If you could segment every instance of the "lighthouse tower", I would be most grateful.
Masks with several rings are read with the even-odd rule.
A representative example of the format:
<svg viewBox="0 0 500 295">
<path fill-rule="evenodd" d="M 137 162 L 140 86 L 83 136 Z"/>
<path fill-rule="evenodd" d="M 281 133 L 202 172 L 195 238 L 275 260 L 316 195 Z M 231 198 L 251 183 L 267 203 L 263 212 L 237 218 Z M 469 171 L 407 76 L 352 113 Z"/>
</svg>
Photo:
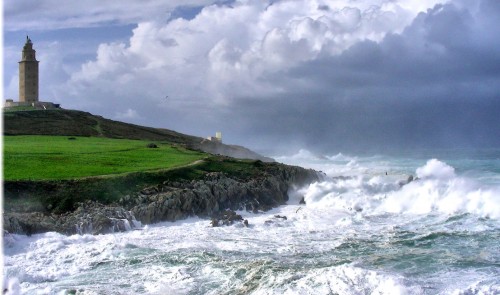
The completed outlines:
<svg viewBox="0 0 500 295">
<path fill-rule="evenodd" d="M 19 102 L 38 102 L 39 100 L 38 96 L 39 92 L 39 61 L 37 61 L 35 56 L 36 52 L 33 48 L 33 43 L 27 35 L 26 42 L 23 48 L 21 61 L 19 63 Z"/>
</svg>

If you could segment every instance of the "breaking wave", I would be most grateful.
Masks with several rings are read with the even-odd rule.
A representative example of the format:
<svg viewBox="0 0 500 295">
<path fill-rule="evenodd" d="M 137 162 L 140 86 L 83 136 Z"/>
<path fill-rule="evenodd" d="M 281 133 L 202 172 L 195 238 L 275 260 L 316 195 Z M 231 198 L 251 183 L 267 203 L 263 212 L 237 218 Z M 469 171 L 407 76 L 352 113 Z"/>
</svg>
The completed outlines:
<svg viewBox="0 0 500 295">
<path fill-rule="evenodd" d="M 472 179 L 456 176 L 454 168 L 436 159 L 431 159 L 423 166 L 416 169 L 416 177 L 403 175 L 391 176 L 383 174 L 372 176 L 361 175 L 349 177 L 333 177 L 331 180 L 312 184 L 300 192 L 304 197 L 307 204 L 318 207 L 327 207 L 337 210 L 364 212 L 363 214 L 404 213 L 419 214 L 428 214 L 434 212 L 438 212 L 446 214 L 454 214 L 471 213 L 479 216 L 498 219 L 500 215 L 500 186 L 485 187 Z"/>
</svg>

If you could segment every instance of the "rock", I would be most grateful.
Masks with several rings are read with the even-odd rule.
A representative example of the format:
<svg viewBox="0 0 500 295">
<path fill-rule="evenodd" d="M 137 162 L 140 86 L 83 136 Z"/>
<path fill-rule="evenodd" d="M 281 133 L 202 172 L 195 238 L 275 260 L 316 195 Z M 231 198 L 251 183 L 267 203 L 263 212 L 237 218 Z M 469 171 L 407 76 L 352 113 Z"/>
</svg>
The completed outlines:
<svg viewBox="0 0 500 295">
<path fill-rule="evenodd" d="M 268 220 L 267 220 L 263 223 L 268 226 L 273 225 L 280 227 L 285 225 L 282 223 L 287 220 L 287 217 L 285 216 L 277 215 L 273 215 L 274 219 Z M 300 206 L 299 210 L 301 208 Z"/>
<path fill-rule="evenodd" d="M 88 233 L 101 234 L 109 233 L 113 232 L 113 223 L 111 219 L 102 214 L 95 214 L 97 215 L 93 218 L 89 218 L 89 220 L 85 221 L 82 222 L 83 225 L 87 225 L 87 227 L 83 227 L 85 228 L 80 227 L 81 231 L 80 234 Z"/>
<path fill-rule="evenodd" d="M 270 165 L 268 169 L 272 170 L 245 180 L 232 178 L 220 172 L 208 172 L 202 180 L 179 181 L 164 181 L 159 185 L 143 189 L 140 193 L 148 196 L 148 201 L 135 203 L 131 210 L 139 220 L 146 224 L 164 221 L 172 221 L 194 215 L 205 217 L 210 216 L 217 219 L 217 226 L 231 222 L 225 218 L 218 218 L 217 213 L 221 212 L 221 208 L 227 208 L 231 210 L 238 210 L 245 209 L 252 212 L 266 211 L 283 204 L 288 200 L 288 191 L 291 185 L 303 185 L 321 177 L 314 171 L 296 167 L 281 165 Z"/>
<path fill-rule="evenodd" d="M 243 220 L 242 216 L 231 210 L 227 210 L 222 212 L 217 213 L 214 217 L 212 217 L 211 223 L 213 227 L 224 225 L 231 225 L 235 223 L 235 221 L 243 221 Z"/>
<path fill-rule="evenodd" d="M 158 148 L 158 146 L 154 143 L 149 143 L 149 145 L 148 143 L 146 147 L 149 148 Z"/>
<path fill-rule="evenodd" d="M 150 195 L 158 193 L 158 188 L 156 187 L 147 187 L 149 188 L 145 188 L 139 192 L 143 195 Z"/>
<path fill-rule="evenodd" d="M 299 202 L 299 204 L 306 204 L 304 196 L 303 198 L 302 196 Z"/>
<path fill-rule="evenodd" d="M 218 227 L 219 225 L 219 220 L 216 218 L 212 218 L 211 221 L 211 226 L 214 227 Z"/>
</svg>

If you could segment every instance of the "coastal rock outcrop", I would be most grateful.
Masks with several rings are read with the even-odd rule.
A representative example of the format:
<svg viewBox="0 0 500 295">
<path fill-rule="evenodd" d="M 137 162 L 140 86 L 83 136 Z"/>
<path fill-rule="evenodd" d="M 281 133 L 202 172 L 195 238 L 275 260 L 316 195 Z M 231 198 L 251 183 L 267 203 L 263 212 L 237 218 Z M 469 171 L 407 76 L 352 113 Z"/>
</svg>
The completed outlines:
<svg viewBox="0 0 500 295">
<path fill-rule="evenodd" d="M 4 215 L 4 229 L 11 233 L 18 233 L 28 235 L 50 231 L 54 231 L 66 234 L 102 234 L 125 231 L 139 228 L 143 225 L 134 217 L 133 213 L 121 207 L 111 206 L 105 206 L 96 202 L 89 201 L 81 204 L 75 211 L 63 214 L 50 214 L 39 212 L 9 212 Z"/>
<path fill-rule="evenodd" d="M 142 224 L 149 224 L 165 221 L 174 221 L 193 216 L 217 219 L 217 224 L 230 224 L 237 220 L 237 214 L 223 214 L 237 210 L 245 210 L 253 212 L 266 211 L 274 207 L 285 204 L 288 199 L 288 193 L 292 188 L 303 186 L 320 179 L 321 175 L 315 171 L 271 162 L 256 175 L 249 177 L 240 177 L 220 172 L 208 172 L 202 178 L 194 180 L 165 180 L 161 183 L 144 188 L 135 193 L 122 196 L 118 202 L 111 204 L 102 204 L 98 202 L 88 200 L 78 204 L 75 210 L 57 214 L 49 210 L 30 212 L 19 212 L 7 211 L 3 213 L 4 229 L 11 233 L 31 234 L 54 231 L 66 234 L 102 234 L 141 228 Z M 239 219 L 245 226 L 249 223 Z"/>
<path fill-rule="evenodd" d="M 125 201 L 122 205 L 130 208 L 137 219 L 146 224 L 164 221 L 173 221 L 196 215 L 202 217 L 210 217 L 224 209 L 237 210 L 246 210 L 254 212 L 265 211 L 277 206 L 284 204 L 288 201 L 288 192 L 294 186 L 301 186 L 319 179 L 319 175 L 314 171 L 301 168 L 281 165 L 276 165 L 276 169 L 270 173 L 244 180 L 228 176 L 220 172 L 207 173 L 202 180 L 183 182 L 172 182 L 168 181 L 154 187 L 142 190 L 140 194 Z"/>
</svg>

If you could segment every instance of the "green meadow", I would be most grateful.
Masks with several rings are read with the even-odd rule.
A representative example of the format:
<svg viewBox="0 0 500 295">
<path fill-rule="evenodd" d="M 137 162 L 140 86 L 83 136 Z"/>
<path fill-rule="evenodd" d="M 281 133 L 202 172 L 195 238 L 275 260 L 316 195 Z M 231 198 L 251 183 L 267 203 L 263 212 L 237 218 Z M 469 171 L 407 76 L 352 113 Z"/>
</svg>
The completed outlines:
<svg viewBox="0 0 500 295">
<path fill-rule="evenodd" d="M 204 153 L 189 150 L 166 143 L 154 142 L 159 148 L 148 148 L 147 145 L 152 141 L 87 137 L 48 136 L 3 136 L 4 152 L 4 180 L 57 180 L 72 179 L 93 176 L 120 174 L 130 172 L 145 171 L 174 168 L 184 166 L 206 157 Z"/>
</svg>

